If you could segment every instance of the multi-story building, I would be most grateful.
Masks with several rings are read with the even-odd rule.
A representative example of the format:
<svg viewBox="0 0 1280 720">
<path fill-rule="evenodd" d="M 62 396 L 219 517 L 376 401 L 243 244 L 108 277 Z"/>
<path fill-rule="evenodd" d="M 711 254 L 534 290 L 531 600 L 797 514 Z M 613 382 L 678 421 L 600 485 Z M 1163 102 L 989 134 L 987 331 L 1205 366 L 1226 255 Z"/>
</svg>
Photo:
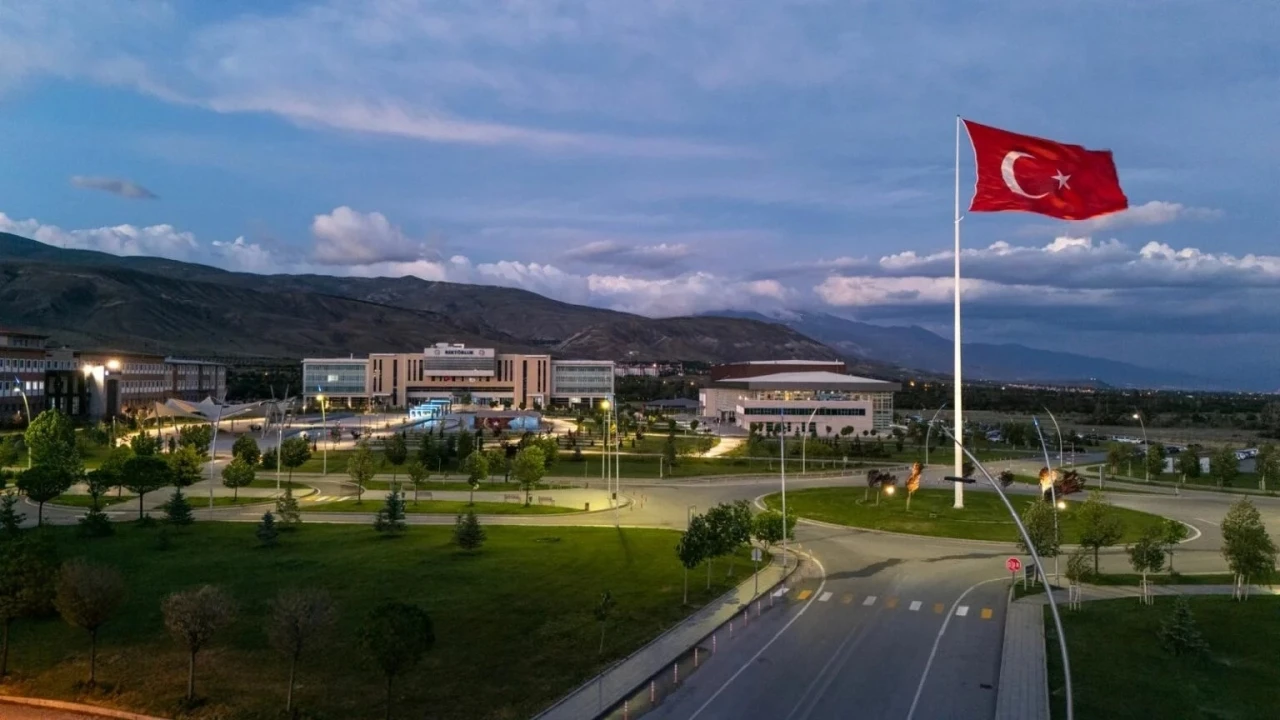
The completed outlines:
<svg viewBox="0 0 1280 720">
<path fill-rule="evenodd" d="M 610 361 L 580 360 L 553 360 L 551 364 L 551 396 L 552 404 L 573 406 L 584 405 L 594 405 L 607 398 L 614 393 L 614 363 Z"/>
<path fill-rule="evenodd" d="M 168 372 L 171 376 L 171 390 L 170 397 L 197 403 L 209 396 L 219 400 L 225 398 L 227 387 L 227 369 L 225 365 L 213 362 L 167 357 L 164 362 Z"/>
<path fill-rule="evenodd" d="M 844 374 L 844 363 L 835 362 L 790 360 L 784 361 L 741 363 L 711 368 L 711 383 L 700 391 L 699 414 L 750 429 L 771 430 L 781 426 L 784 432 L 809 431 L 824 435 L 835 434 L 850 426 L 854 432 L 888 430 L 893 418 L 893 393 L 901 389 L 897 383 Z"/>
<path fill-rule="evenodd" d="M 0 421 L 7 422 L 23 421 L 33 414 L 38 414 L 44 407 L 45 373 L 46 367 L 45 336 L 0 329 Z"/>
</svg>

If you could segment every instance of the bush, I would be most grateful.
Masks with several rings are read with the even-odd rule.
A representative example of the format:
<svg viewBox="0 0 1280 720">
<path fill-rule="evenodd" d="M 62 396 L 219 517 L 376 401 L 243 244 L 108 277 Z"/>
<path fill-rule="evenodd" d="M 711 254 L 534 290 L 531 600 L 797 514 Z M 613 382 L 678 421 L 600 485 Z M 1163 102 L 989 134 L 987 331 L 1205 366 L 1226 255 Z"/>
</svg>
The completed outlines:
<svg viewBox="0 0 1280 720">
<path fill-rule="evenodd" d="M 384 507 L 379 510 L 374 521 L 374 530 L 392 537 L 406 530 L 404 501 L 399 491 L 393 491 L 387 495 Z"/>
<path fill-rule="evenodd" d="M 285 494 L 276 501 L 275 514 L 278 518 L 279 529 L 283 531 L 291 531 L 296 529 L 301 523 L 300 513 L 297 501 L 290 488 L 286 486 Z"/>
<path fill-rule="evenodd" d="M 1162 645 L 1174 655 L 1201 655 L 1208 651 L 1208 646 L 1198 628 L 1186 597 L 1179 596 L 1175 599 L 1173 613 L 1161 623 L 1159 634 Z"/>
<path fill-rule="evenodd" d="M 256 529 L 256 537 L 263 546 L 270 547 L 276 545 L 279 534 L 276 525 L 274 515 L 269 511 L 262 516 L 261 521 Z"/>
<path fill-rule="evenodd" d="M 78 522 L 77 532 L 79 536 L 88 538 L 109 536 L 114 533 L 114 528 L 107 515 L 97 508 L 92 508 Z"/>
<path fill-rule="evenodd" d="M 180 488 L 175 488 L 174 492 L 171 497 L 163 506 L 166 523 L 176 527 L 184 527 L 194 523 L 194 515 L 190 504 Z"/>
<path fill-rule="evenodd" d="M 472 510 L 465 514 L 457 516 L 453 536 L 454 543 L 460 548 L 467 551 L 472 551 L 480 548 L 486 540 L 486 533 L 479 523 L 476 515 Z"/>
</svg>

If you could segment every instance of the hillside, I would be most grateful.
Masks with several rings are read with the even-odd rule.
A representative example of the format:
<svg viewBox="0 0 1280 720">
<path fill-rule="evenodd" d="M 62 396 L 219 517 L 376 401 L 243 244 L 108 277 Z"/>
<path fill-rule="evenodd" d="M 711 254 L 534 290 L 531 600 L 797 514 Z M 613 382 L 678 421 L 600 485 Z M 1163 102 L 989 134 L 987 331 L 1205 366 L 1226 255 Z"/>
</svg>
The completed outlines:
<svg viewBox="0 0 1280 720">
<path fill-rule="evenodd" d="M 351 278 L 310 275 L 258 275 L 157 258 L 116 256 L 98 252 L 62 249 L 0 232 L 0 325 L 49 334 L 60 343 L 178 354 L 293 358 L 379 351 L 403 351 L 443 341 L 494 346 L 505 351 L 541 351 L 563 356 L 641 361 L 674 360 L 717 362 L 779 358 L 836 358 L 839 354 L 787 327 L 750 319 L 693 317 L 656 319 L 560 302 L 520 289 L 427 281 L 416 278 Z"/>
</svg>

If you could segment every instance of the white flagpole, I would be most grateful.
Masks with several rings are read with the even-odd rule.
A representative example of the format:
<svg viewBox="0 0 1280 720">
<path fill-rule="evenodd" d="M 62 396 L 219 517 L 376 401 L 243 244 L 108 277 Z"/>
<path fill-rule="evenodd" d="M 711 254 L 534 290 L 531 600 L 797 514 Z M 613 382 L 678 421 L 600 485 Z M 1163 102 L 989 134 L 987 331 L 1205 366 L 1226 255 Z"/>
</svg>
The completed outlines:
<svg viewBox="0 0 1280 720">
<path fill-rule="evenodd" d="M 954 365 L 953 369 L 954 387 L 954 472 L 956 477 L 962 477 L 964 457 L 962 450 L 963 430 L 962 397 L 961 301 L 960 248 L 960 145 L 961 119 L 957 114 L 956 121 L 955 152 L 954 240 Z M 964 508 L 963 483 L 955 482 L 954 487 L 954 508 Z"/>
</svg>

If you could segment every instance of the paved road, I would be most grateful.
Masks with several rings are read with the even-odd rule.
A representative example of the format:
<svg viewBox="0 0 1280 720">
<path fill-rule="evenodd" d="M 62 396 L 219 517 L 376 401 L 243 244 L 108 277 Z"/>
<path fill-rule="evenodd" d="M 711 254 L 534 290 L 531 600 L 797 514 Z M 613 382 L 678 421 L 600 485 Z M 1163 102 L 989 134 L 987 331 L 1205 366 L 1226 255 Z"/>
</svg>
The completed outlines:
<svg viewBox="0 0 1280 720">
<path fill-rule="evenodd" d="M 58 710 L 33 708 L 5 703 L 0 703 L 0 717 L 4 720 L 106 720 L 106 716 L 81 714 Z"/>
</svg>

